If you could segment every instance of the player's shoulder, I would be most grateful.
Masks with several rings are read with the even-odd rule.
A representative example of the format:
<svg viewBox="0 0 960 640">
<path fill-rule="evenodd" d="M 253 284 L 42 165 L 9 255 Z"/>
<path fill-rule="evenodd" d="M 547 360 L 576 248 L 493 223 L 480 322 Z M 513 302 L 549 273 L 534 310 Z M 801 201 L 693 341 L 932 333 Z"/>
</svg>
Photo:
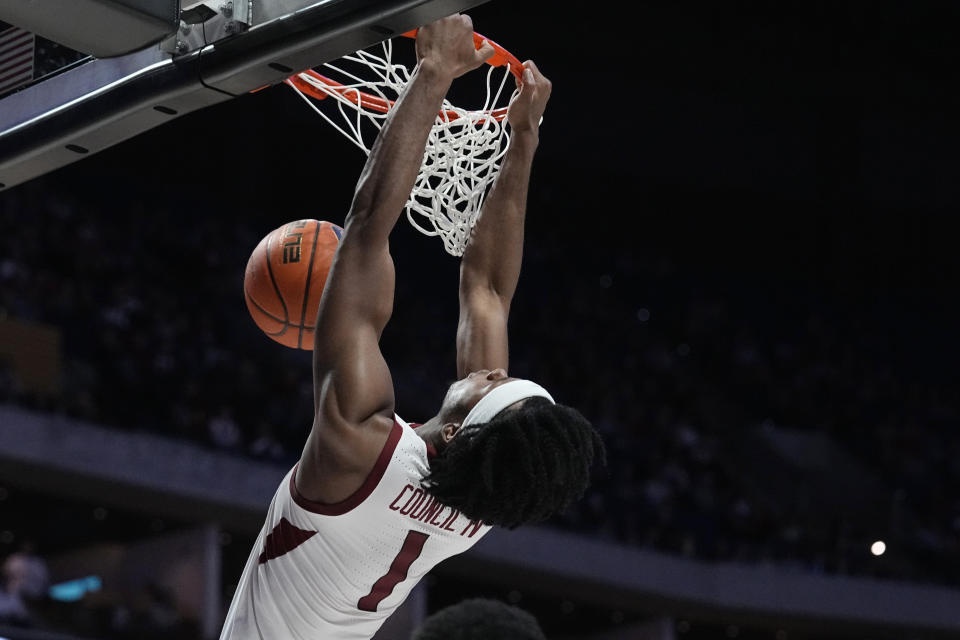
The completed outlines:
<svg viewBox="0 0 960 640">
<path fill-rule="evenodd" d="M 376 458 L 393 431 L 397 421 L 392 411 L 379 411 L 358 422 L 348 420 L 335 410 L 322 407 L 316 415 L 307 444 L 318 449 L 326 463 L 351 471 L 363 470 Z"/>
<path fill-rule="evenodd" d="M 295 476 L 295 483 L 301 494 L 309 500 L 324 503 L 335 503 L 344 500 L 365 484 L 372 473 L 389 461 L 389 456 L 384 459 L 385 451 L 394 449 L 402 436 L 402 426 L 392 417 L 376 413 L 360 425 L 346 427 L 334 416 L 328 423 L 319 415 L 306 443 Z"/>
</svg>

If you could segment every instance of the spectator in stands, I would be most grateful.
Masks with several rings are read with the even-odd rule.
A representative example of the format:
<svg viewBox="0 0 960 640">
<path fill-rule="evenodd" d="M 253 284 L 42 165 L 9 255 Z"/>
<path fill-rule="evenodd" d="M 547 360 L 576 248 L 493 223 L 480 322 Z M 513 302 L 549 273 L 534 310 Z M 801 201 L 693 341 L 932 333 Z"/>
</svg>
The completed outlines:
<svg viewBox="0 0 960 640">
<path fill-rule="evenodd" d="M 25 540 L 20 546 L 20 550 L 10 555 L 4 563 L 5 574 L 12 577 L 11 587 L 29 601 L 41 600 L 46 597 L 49 586 L 49 572 L 46 561 L 37 553 L 36 544 L 30 540 Z"/>
<path fill-rule="evenodd" d="M 20 549 L 7 557 L 2 564 L 2 584 L 0 584 L 0 622 L 22 626 L 30 626 L 34 621 L 28 605 L 40 601 L 45 598 L 49 584 L 49 575 L 46 563 L 36 552 L 33 542 L 23 542 Z"/>
</svg>

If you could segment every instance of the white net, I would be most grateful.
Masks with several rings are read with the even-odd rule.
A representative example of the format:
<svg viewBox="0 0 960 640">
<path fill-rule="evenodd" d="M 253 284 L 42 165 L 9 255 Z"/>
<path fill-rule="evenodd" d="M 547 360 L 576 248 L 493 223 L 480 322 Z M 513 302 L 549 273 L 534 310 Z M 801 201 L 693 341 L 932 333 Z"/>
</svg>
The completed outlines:
<svg viewBox="0 0 960 640">
<path fill-rule="evenodd" d="M 509 143 L 505 114 L 514 93 L 506 88 L 514 86 L 509 68 L 489 66 L 486 71 L 486 90 L 482 105 L 472 110 L 460 108 L 445 100 L 428 138 L 420 170 L 406 207 L 407 218 L 416 229 L 429 236 L 440 236 L 447 252 L 457 257 L 462 254 L 487 192 L 498 172 Z M 391 107 L 413 73 L 404 65 L 393 61 L 393 41 L 387 40 L 380 45 L 376 55 L 365 49 L 318 68 L 323 74 L 308 71 L 286 80 L 309 106 L 367 154 Z"/>
</svg>

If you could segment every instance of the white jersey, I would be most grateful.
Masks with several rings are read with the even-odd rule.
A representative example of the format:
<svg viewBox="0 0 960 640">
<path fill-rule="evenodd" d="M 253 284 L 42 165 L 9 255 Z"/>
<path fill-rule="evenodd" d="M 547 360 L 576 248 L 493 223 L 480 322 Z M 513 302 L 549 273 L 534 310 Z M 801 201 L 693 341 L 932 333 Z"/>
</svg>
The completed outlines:
<svg viewBox="0 0 960 640">
<path fill-rule="evenodd" d="M 427 445 L 408 424 L 397 417 L 377 462 L 361 487 L 347 499 L 334 505 L 311 502 L 299 494 L 294 483 L 296 466 L 285 476 L 270 505 L 266 521 L 250 555 L 226 618 L 220 640 L 369 640 L 427 572 L 444 559 L 467 550 L 491 528 L 439 503 L 425 492 L 421 483 L 429 471 Z"/>
</svg>

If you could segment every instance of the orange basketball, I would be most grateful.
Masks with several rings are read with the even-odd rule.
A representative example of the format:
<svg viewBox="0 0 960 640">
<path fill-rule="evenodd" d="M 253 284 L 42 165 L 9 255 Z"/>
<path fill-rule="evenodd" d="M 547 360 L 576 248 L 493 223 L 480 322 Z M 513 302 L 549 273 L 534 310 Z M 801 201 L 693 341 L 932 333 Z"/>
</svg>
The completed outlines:
<svg viewBox="0 0 960 640">
<path fill-rule="evenodd" d="M 288 223 L 270 232 L 256 247 L 247 263 L 244 280 L 244 295 L 249 312 L 257 325 L 266 335 L 285 346 L 307 350 L 313 350 L 315 323 L 321 296 L 343 229 L 329 222 L 306 219 Z"/>
</svg>

